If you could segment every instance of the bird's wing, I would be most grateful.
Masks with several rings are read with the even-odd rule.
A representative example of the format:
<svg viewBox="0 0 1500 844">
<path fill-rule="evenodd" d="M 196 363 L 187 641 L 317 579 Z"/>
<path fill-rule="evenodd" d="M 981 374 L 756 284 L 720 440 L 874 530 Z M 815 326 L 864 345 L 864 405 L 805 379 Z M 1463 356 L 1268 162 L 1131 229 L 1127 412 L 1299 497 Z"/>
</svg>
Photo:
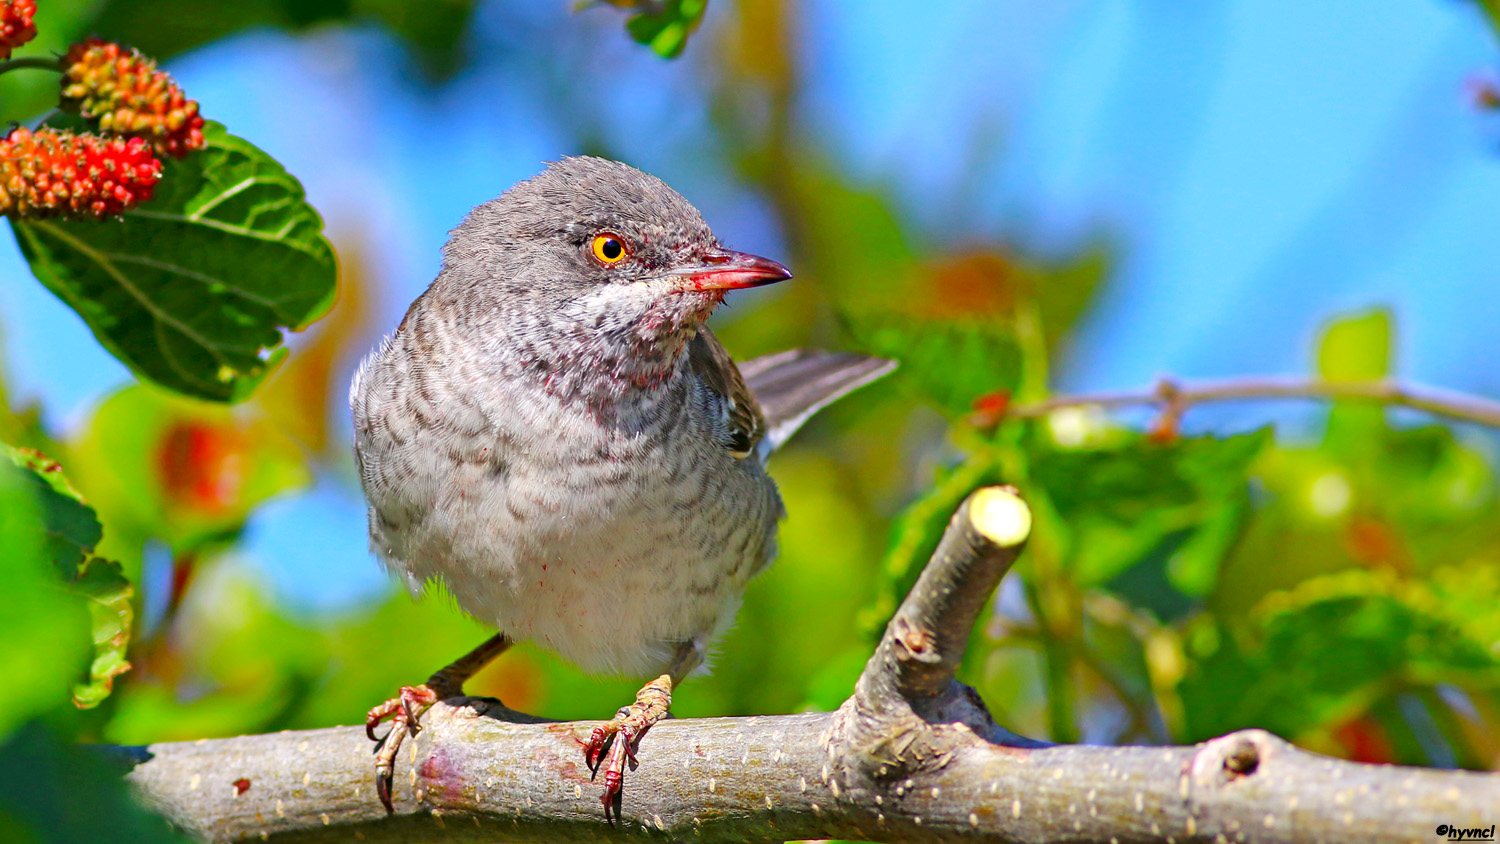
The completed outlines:
<svg viewBox="0 0 1500 844">
<path fill-rule="evenodd" d="M 707 328 L 700 330 L 688 346 L 688 361 L 693 372 L 697 374 L 703 383 L 721 399 L 726 416 L 727 435 L 723 445 L 736 458 L 743 459 L 756 451 L 766 431 L 765 417 L 736 365 L 722 345 Z"/>
<path fill-rule="evenodd" d="M 745 383 L 758 402 L 765 426 L 765 449 L 767 453 L 779 447 L 816 412 L 844 395 L 887 374 L 896 368 L 896 361 L 855 354 L 807 349 L 795 349 L 754 359 L 743 364 L 740 370 Z"/>
</svg>

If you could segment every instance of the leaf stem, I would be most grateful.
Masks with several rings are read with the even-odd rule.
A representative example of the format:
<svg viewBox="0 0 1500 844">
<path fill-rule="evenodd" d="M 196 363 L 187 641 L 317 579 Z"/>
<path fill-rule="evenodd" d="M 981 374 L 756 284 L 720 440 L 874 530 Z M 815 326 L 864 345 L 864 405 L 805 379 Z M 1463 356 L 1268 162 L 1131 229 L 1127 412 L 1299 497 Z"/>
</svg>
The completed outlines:
<svg viewBox="0 0 1500 844">
<path fill-rule="evenodd" d="M 1017 397 L 1025 401 L 1046 397 L 1050 382 L 1049 369 L 1049 350 L 1047 346 L 1040 311 L 1034 300 L 1026 300 L 1018 307 L 1015 321 L 1017 338 L 1022 351 L 1022 374 Z"/>
<path fill-rule="evenodd" d="M 1163 379 L 1151 390 L 1065 396 L 1013 406 L 1006 415 L 1012 418 L 1039 418 L 1062 408 L 1089 406 L 1108 408 L 1148 405 L 1170 406 L 1180 412 L 1196 404 L 1225 401 L 1290 399 L 1362 401 L 1407 407 L 1442 417 L 1500 429 L 1500 403 L 1474 395 L 1387 380 L 1337 382 L 1311 379 L 1283 379 L 1271 377 L 1246 377 L 1184 385 L 1172 379 Z"/>
<path fill-rule="evenodd" d="M 39 57 L 20 57 L 0 62 L 0 74 L 23 68 L 30 68 L 51 70 L 55 72 L 61 72 L 62 68 L 57 58 Z"/>
<path fill-rule="evenodd" d="M 1108 687 L 1128 714 L 1136 738 L 1150 743 L 1165 744 L 1170 742 L 1170 737 L 1165 733 L 1163 720 L 1157 717 L 1149 705 L 1141 700 L 1142 696 L 1134 694 L 1122 679 L 1096 654 L 1085 646 L 1076 651 L 1079 661 Z"/>
<path fill-rule="evenodd" d="M 1076 743 L 1078 735 L 1074 714 L 1071 676 L 1071 648 L 1063 639 L 1063 635 L 1051 625 L 1046 607 L 1036 585 L 1030 580 L 1023 580 L 1025 596 L 1037 623 L 1043 663 L 1043 678 L 1046 689 L 1048 730 L 1052 741 L 1060 743 Z"/>
</svg>

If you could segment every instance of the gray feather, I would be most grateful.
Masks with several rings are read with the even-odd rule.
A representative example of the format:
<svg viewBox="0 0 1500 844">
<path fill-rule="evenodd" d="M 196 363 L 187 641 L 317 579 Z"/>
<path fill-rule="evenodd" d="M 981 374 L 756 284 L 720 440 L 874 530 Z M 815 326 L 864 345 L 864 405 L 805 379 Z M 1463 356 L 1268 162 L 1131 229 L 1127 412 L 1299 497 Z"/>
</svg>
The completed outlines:
<svg viewBox="0 0 1500 844">
<path fill-rule="evenodd" d="M 754 359 L 739 365 L 741 375 L 760 406 L 767 425 L 764 447 L 773 450 L 780 447 L 816 412 L 844 395 L 893 371 L 897 365 L 895 361 L 849 353 L 829 352 L 813 349 L 795 349 Z"/>
</svg>

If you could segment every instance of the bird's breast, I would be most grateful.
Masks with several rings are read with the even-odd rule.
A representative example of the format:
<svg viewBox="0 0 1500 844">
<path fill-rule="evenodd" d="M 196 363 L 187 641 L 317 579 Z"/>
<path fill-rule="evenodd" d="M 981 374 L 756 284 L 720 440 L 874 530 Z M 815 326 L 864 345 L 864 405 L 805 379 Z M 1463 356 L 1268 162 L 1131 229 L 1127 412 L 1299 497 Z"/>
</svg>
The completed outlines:
<svg viewBox="0 0 1500 844">
<path fill-rule="evenodd" d="M 666 643 L 708 636 L 726 620 L 749 578 L 773 557 L 775 524 L 781 511 L 775 487 L 757 462 L 735 460 L 709 437 L 689 383 L 670 381 L 604 407 L 543 390 L 526 389 L 492 378 L 478 382 L 459 376 L 440 386 L 411 386 L 406 402 L 420 411 L 362 429 L 360 452 L 365 486 L 371 502 L 372 537 L 390 564 L 418 581 L 443 580 L 464 610 L 519 639 L 534 639 L 589 670 L 640 673 L 656 670 Z M 441 393 L 461 389 L 461 400 Z"/>
</svg>

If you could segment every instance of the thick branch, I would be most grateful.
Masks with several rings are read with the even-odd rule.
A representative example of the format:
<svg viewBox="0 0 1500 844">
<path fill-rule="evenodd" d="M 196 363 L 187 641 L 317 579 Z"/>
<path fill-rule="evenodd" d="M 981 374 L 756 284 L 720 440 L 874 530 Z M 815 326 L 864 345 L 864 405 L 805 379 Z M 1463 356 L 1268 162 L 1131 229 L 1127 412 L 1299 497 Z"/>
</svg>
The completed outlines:
<svg viewBox="0 0 1500 844">
<path fill-rule="evenodd" d="M 1017 418 L 1037 418 L 1062 408 L 1088 406 L 1111 408 L 1147 405 L 1169 406 L 1179 413 L 1192 405 L 1220 401 L 1278 399 L 1351 400 L 1408 407 L 1451 419 L 1500 428 L 1500 403 L 1472 395 L 1388 380 L 1342 382 L 1254 377 L 1184 385 L 1165 378 L 1153 390 L 1064 396 L 1010 408 L 1004 415 Z"/>
<path fill-rule="evenodd" d="M 908 777 L 873 778 L 859 785 L 837 785 L 826 742 L 835 714 L 671 721 L 654 728 L 642 745 L 641 766 L 627 779 L 622 827 L 606 827 L 579 747 L 592 724 L 512 724 L 439 706 L 416 743 L 415 760 L 403 753 L 397 816 L 387 818 L 373 792 L 369 743 L 356 727 L 152 746 L 131 778 L 149 802 L 203 840 L 220 841 L 370 841 L 613 840 L 743 841 L 830 837 L 882 841 L 1158 841 L 1228 840 L 1405 842 L 1430 839 L 1438 823 L 1489 827 L 1500 808 L 1500 776 L 1354 764 L 1305 753 L 1261 731 L 1242 732 L 1195 747 L 1164 748 L 1071 746 L 1024 750 L 991 745 L 975 737 L 932 770 Z"/>
<path fill-rule="evenodd" d="M 1030 515 L 1012 491 L 996 488 L 973 494 L 952 521 L 936 555 L 893 620 L 850 700 L 837 713 L 667 721 L 655 727 L 642 742 L 639 769 L 627 776 L 621 825 L 606 826 L 581 750 L 592 723 L 547 724 L 496 705 L 484 713 L 440 704 L 426 715 L 425 727 L 398 761 L 397 814 L 388 818 L 374 795 L 370 746 L 359 727 L 150 746 L 129 777 L 145 800 L 198 837 L 213 841 L 398 841 L 589 840 L 760 841 L 831 837 L 886 841 L 1370 841 L 1430 840 L 1439 824 L 1487 828 L 1500 810 L 1500 776 L 1354 764 L 1303 752 L 1262 731 L 1244 731 L 1189 748 L 1048 746 L 1015 737 L 993 725 L 976 694 L 952 679 L 968 633 L 984 602 L 1026 538 Z"/>
</svg>

